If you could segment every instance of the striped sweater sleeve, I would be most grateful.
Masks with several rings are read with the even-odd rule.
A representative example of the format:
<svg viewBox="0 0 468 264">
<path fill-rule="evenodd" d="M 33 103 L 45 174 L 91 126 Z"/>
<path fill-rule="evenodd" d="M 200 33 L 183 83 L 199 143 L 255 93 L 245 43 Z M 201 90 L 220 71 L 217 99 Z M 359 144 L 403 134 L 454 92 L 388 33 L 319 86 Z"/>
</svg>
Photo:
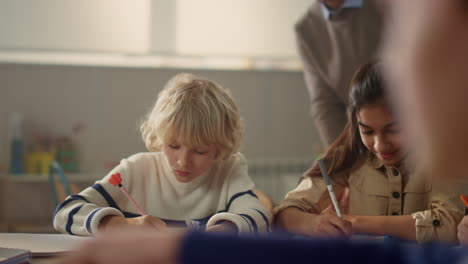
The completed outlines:
<svg viewBox="0 0 468 264">
<path fill-rule="evenodd" d="M 247 163 L 244 157 L 239 153 L 239 158 L 233 168 L 230 177 L 227 177 L 228 181 L 228 199 L 225 210 L 217 213 L 210 218 L 207 224 L 207 228 L 223 221 L 230 221 L 236 225 L 240 233 L 251 233 L 255 234 L 270 231 L 271 217 L 269 211 L 262 206 L 258 198 L 253 191 L 254 187 L 254 184 L 252 180 L 248 175 L 247 168 Z"/>
<path fill-rule="evenodd" d="M 124 197 L 120 190 L 116 187 L 107 182 L 113 173 L 125 173 L 128 171 L 126 167 L 127 163 L 124 159 L 120 165 L 115 168 L 105 177 L 91 186 L 85 189 L 78 194 L 69 196 L 57 207 L 54 213 L 53 225 L 56 230 L 62 233 L 85 236 L 97 233 L 98 225 L 102 218 L 112 215 L 125 217 L 125 216 L 118 204 Z M 126 177 L 123 181 L 131 179 Z"/>
</svg>

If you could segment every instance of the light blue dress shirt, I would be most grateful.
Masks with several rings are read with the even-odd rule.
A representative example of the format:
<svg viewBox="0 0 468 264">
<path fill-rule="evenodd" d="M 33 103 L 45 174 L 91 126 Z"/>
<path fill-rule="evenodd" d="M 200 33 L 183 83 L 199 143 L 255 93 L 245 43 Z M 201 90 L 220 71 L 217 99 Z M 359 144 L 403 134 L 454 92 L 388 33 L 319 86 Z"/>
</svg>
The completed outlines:
<svg viewBox="0 0 468 264">
<path fill-rule="evenodd" d="M 322 11 L 325 19 L 329 20 L 332 15 L 339 13 L 342 9 L 349 8 L 361 8 L 363 4 L 363 0 L 344 0 L 343 4 L 342 5 L 339 9 L 335 10 L 333 10 L 329 9 L 326 5 L 322 3 Z"/>
</svg>

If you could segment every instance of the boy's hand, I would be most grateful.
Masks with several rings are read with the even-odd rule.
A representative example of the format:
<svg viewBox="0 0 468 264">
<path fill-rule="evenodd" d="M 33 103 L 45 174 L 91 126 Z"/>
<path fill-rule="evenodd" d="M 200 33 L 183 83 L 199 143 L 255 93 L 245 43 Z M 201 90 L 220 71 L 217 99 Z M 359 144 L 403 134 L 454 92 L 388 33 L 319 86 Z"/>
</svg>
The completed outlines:
<svg viewBox="0 0 468 264">
<path fill-rule="evenodd" d="M 214 225 L 210 227 L 205 230 L 207 232 L 238 232 L 238 230 L 237 226 L 233 223 L 229 221 L 225 221 L 221 223 Z"/>
<path fill-rule="evenodd" d="M 165 230 L 167 226 L 165 222 L 158 218 L 150 215 L 143 216 L 132 218 L 126 218 L 119 216 L 110 216 L 104 217 L 101 221 L 99 225 L 99 229 L 106 231 L 110 229 L 113 229 L 127 226 L 132 227 L 152 228 L 159 231 Z"/>
<path fill-rule="evenodd" d="M 151 227 L 155 229 L 160 231 L 166 229 L 167 227 L 166 223 L 160 219 L 156 217 L 148 215 L 144 215 L 146 216 L 142 216 L 133 218 L 126 218 L 128 222 L 129 225 L 134 225 L 138 227 Z"/>
</svg>

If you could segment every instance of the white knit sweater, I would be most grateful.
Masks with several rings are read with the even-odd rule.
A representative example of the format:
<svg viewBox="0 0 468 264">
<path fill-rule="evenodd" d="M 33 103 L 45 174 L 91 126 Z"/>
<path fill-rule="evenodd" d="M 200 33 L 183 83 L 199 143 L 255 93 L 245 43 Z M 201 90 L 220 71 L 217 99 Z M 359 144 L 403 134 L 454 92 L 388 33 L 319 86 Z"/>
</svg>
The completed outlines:
<svg viewBox="0 0 468 264">
<path fill-rule="evenodd" d="M 161 152 L 155 153 L 138 153 L 124 160 L 105 177 L 76 195 L 69 196 L 57 208 L 54 214 L 54 228 L 60 232 L 78 235 L 90 235 L 96 233 L 99 223 L 104 216 L 113 215 L 131 217 L 140 216 L 133 205 L 116 186 L 111 185 L 108 181 L 111 175 L 118 172 L 122 177 L 122 184 L 146 213 L 164 220 L 168 225 L 175 224 L 183 224 L 188 220 L 195 220 L 202 226 L 209 227 L 223 220 L 231 221 L 235 224 L 240 232 L 264 232 L 269 230 L 271 217 L 269 213 L 260 203 L 253 191 L 254 184 L 247 172 L 247 164 L 244 156 L 240 153 L 235 154 L 223 161 L 217 162 L 204 174 L 187 183 L 179 182 L 175 177 L 174 172 L 169 165 L 166 156 Z"/>
</svg>

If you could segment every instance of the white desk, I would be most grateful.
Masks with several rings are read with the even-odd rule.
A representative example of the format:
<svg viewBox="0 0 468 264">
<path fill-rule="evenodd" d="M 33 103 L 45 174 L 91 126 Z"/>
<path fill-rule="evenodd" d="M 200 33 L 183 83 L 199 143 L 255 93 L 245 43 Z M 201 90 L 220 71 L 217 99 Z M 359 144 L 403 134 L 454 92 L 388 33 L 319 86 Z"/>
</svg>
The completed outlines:
<svg viewBox="0 0 468 264">
<path fill-rule="evenodd" d="M 0 247 L 25 249 L 32 251 L 33 259 L 29 263 L 36 264 L 57 263 L 57 254 L 70 251 L 76 248 L 81 243 L 84 241 L 93 238 L 87 237 L 82 237 L 63 234 L 39 234 L 17 233 L 0 233 Z"/>
</svg>

